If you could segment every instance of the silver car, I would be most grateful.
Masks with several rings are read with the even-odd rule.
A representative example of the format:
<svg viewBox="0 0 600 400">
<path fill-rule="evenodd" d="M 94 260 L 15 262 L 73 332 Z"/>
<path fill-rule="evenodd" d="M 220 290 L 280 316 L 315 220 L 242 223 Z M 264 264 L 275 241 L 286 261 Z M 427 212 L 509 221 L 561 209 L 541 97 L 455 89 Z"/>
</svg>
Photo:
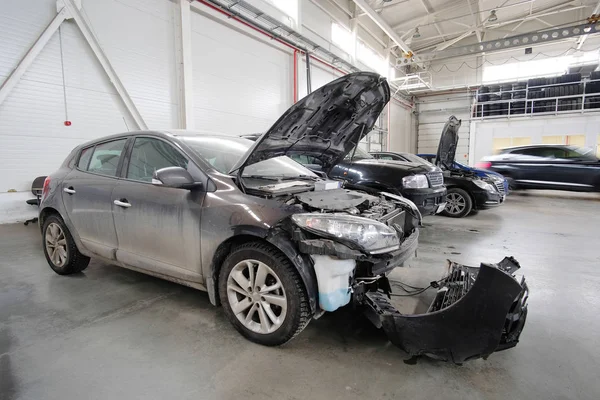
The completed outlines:
<svg viewBox="0 0 600 400">
<path fill-rule="evenodd" d="M 137 271 L 207 291 L 212 305 L 222 304 L 225 313 L 235 328 L 252 341 L 266 345 L 278 345 L 286 342 L 302 331 L 312 318 L 352 303 L 359 309 L 375 310 L 385 301 L 375 295 L 391 291 L 386 274 L 413 254 L 417 246 L 421 217 L 415 205 L 402 197 L 384 193 L 378 196 L 344 189 L 343 182 L 324 180 L 286 156 L 308 154 L 318 158 L 327 169 L 333 167 L 370 131 L 390 96 L 388 84 L 376 74 L 363 72 L 348 75 L 322 87 L 294 105 L 256 142 L 240 138 L 198 134 L 191 132 L 141 131 L 114 135 L 83 144 L 72 151 L 58 171 L 50 175 L 44 184 L 40 215 L 44 253 L 51 268 L 58 274 L 79 273 L 87 267 L 91 257 Z M 485 352 L 478 348 L 465 355 L 483 354 L 497 350 L 488 341 Z M 521 293 L 522 287 L 516 282 L 504 289 Z M 416 352 L 424 354 L 439 351 L 425 348 Z"/>
</svg>

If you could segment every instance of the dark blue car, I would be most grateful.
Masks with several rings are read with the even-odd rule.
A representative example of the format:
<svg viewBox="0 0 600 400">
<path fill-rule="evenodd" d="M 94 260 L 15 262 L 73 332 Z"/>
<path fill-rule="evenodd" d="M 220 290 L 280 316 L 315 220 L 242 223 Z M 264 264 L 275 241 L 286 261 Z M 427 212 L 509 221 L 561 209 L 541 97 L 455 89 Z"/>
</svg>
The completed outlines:
<svg viewBox="0 0 600 400">
<path fill-rule="evenodd" d="M 509 190 L 509 185 L 508 181 L 504 177 L 504 176 L 496 172 L 490 170 L 480 169 L 472 167 L 467 166 L 458 162 L 454 161 L 452 164 L 452 168 L 474 173 L 481 178 L 485 178 L 489 176 L 496 176 L 500 177 L 504 179 L 504 185 L 505 193 L 508 194 Z M 436 154 L 417 154 L 417 156 L 435 165 Z"/>
</svg>

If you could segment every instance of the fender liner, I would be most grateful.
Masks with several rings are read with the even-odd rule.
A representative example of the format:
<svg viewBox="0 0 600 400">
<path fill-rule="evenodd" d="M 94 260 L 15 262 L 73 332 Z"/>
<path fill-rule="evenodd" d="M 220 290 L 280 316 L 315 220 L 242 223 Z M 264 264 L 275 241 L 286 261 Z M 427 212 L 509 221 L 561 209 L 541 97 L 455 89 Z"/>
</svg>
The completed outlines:
<svg viewBox="0 0 600 400">
<path fill-rule="evenodd" d="M 316 274 L 310 257 L 299 252 L 298 248 L 283 231 L 281 231 L 267 237 L 266 240 L 283 252 L 297 269 L 301 277 L 306 289 L 309 301 L 310 308 L 313 313 L 317 312 L 318 308 L 318 290 Z"/>
<path fill-rule="evenodd" d="M 304 284 L 309 300 L 311 310 L 314 314 L 318 308 L 318 292 L 316 275 L 310 257 L 299 252 L 297 245 L 289 238 L 289 234 L 277 226 L 270 230 L 249 226 L 239 226 L 234 229 L 235 235 L 229 238 L 221 244 L 215 252 L 211 267 L 211 271 L 206 280 L 206 288 L 208 292 L 210 301 L 214 305 L 219 305 L 219 301 L 216 282 L 218 281 L 218 276 L 222 262 L 230 252 L 231 246 L 253 240 L 262 240 L 266 241 L 283 253 L 291 262 L 297 270 Z"/>
</svg>

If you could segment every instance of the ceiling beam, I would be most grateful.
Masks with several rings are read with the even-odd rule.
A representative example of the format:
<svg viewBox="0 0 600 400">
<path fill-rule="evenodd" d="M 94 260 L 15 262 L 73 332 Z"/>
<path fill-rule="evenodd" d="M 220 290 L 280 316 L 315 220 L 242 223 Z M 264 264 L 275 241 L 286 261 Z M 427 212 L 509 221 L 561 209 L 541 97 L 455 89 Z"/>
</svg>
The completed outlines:
<svg viewBox="0 0 600 400">
<path fill-rule="evenodd" d="M 520 34 L 506 38 L 502 38 L 475 44 L 455 47 L 427 52 L 420 51 L 419 53 L 421 62 L 435 61 L 459 57 L 474 56 L 482 53 L 503 51 L 511 49 L 534 45 L 539 46 L 552 42 L 564 41 L 570 38 L 579 37 L 586 35 L 600 34 L 600 27 L 595 24 L 590 24 L 586 23 L 565 27 L 559 27 Z M 403 64 L 410 64 L 411 60 L 404 60 Z"/>
<path fill-rule="evenodd" d="M 400 0 L 396 2 L 386 2 L 379 6 L 375 11 L 379 13 L 380 13 L 385 10 L 387 10 L 386 11 L 395 6 L 405 3 L 409 2 L 411 0 Z M 358 14 L 361 16 L 366 15 L 365 11 Z"/>
<path fill-rule="evenodd" d="M 587 35 L 583 35 L 578 41 L 577 44 L 577 48 L 578 50 L 581 49 L 581 48 L 588 37 L 589 35 L 585 34 Z M 600 13 L 600 0 L 592 12 L 592 15 L 598 14 L 599 11 Z"/>
<path fill-rule="evenodd" d="M 479 1 L 477 0 L 477 5 L 475 9 L 476 13 L 474 11 L 472 3 L 471 5 L 471 0 L 467 0 L 468 7 L 471 15 L 473 19 L 475 26 L 478 27 L 482 24 L 481 18 L 479 12 Z M 481 43 L 483 39 L 482 37 L 481 30 L 477 29 L 475 30 L 478 41 Z"/>
<path fill-rule="evenodd" d="M 412 21 L 415 19 L 422 18 L 426 20 L 431 17 L 435 17 L 435 16 L 448 11 L 464 6 L 464 0 L 459 0 L 439 9 L 431 13 L 420 16 L 416 18 L 412 18 L 409 20 L 405 20 L 391 27 L 395 30 L 403 26 L 407 23 Z"/>
<path fill-rule="evenodd" d="M 581 5 L 570 7 L 568 6 L 575 2 L 570 1 L 565 3 L 552 6 L 538 10 L 534 10 L 532 14 L 526 13 L 511 20 L 499 22 L 492 25 L 488 23 L 486 26 L 486 30 L 502 31 L 501 27 L 517 23 L 522 23 L 527 21 L 538 20 L 542 17 L 581 9 L 587 7 Z M 433 48 L 438 45 L 442 44 L 442 40 L 437 43 L 431 44 L 423 48 L 416 48 L 421 52 L 430 48 Z M 475 29 L 475 26 L 471 26 L 465 31 L 468 32 Z M 487 22 L 487 18 L 478 26 L 481 27 Z M 550 25 L 544 21 L 545 25 Z M 454 34 L 449 34 L 446 36 L 451 36 Z M 430 38 L 424 38 L 423 41 Z M 548 26 L 553 28 L 553 25 Z M 562 9 L 556 9 L 562 7 Z"/>
<path fill-rule="evenodd" d="M 436 51 L 444 50 L 445 49 L 462 40 L 470 36 L 475 32 L 478 32 L 474 30 L 470 30 L 453 39 L 443 43 L 436 48 Z"/>
<path fill-rule="evenodd" d="M 365 0 L 353 0 L 356 4 L 359 7 L 383 30 L 385 34 L 389 36 L 392 40 L 403 52 L 408 53 L 412 53 L 411 49 L 389 25 L 378 13 L 373 10 Z"/>
<path fill-rule="evenodd" d="M 310 0 L 312 3 L 324 12 L 331 18 L 339 24 L 351 30 L 351 25 L 349 28 L 346 22 L 342 21 L 336 16 L 332 13 L 322 4 L 320 0 Z M 382 47 L 386 47 L 386 43 L 375 33 L 364 24 L 362 24 L 359 19 L 358 24 L 362 30 L 363 30 L 379 43 Z M 351 20 L 353 19 L 353 12 L 344 8 L 334 0 L 328 0 L 328 2 L 343 12 L 346 13 Z"/>
</svg>

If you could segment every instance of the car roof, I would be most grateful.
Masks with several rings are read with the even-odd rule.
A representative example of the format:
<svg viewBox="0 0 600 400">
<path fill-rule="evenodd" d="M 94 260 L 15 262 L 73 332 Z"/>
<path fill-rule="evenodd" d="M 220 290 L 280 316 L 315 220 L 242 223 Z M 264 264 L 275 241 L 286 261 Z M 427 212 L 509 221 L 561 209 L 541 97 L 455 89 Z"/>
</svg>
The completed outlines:
<svg viewBox="0 0 600 400">
<path fill-rule="evenodd" d="M 514 146 L 503 148 L 502 151 L 510 151 L 514 150 L 527 149 L 545 147 L 556 147 L 571 148 L 575 148 L 577 147 L 572 145 L 558 144 L 535 144 L 533 145 L 528 145 Z"/>
<path fill-rule="evenodd" d="M 144 135 L 147 136 L 153 136 L 162 138 L 185 137 L 211 137 L 232 138 L 236 139 L 239 137 L 230 135 L 208 133 L 190 130 L 178 129 L 173 129 L 171 130 L 143 130 L 124 132 L 105 136 L 91 140 L 80 145 L 79 147 L 86 147 L 98 143 L 124 137 Z"/>
</svg>

